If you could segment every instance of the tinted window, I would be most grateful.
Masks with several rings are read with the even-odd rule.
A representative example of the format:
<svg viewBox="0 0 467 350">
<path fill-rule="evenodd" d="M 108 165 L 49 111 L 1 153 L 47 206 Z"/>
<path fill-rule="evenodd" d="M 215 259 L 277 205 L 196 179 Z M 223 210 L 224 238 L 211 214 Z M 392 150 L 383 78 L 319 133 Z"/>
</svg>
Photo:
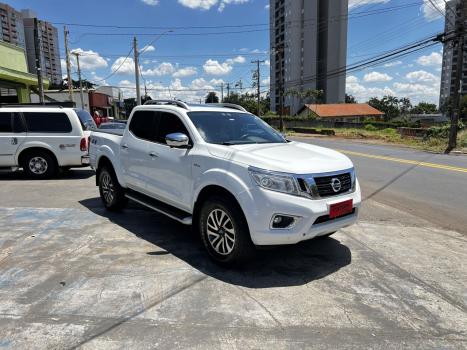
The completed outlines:
<svg viewBox="0 0 467 350">
<path fill-rule="evenodd" d="M 154 132 L 155 126 L 157 122 L 157 114 L 152 111 L 136 111 L 133 115 L 129 126 L 129 130 L 137 137 L 143 139 L 152 141 L 154 138 Z"/>
<path fill-rule="evenodd" d="M 3 133 L 12 132 L 11 117 L 11 113 L 9 112 L 0 112 L 0 133 Z"/>
<path fill-rule="evenodd" d="M 29 132 L 35 132 L 58 133 L 68 133 L 72 131 L 72 126 L 67 115 L 65 113 L 43 112 L 24 112 L 23 114 L 25 118 L 27 126 Z"/>
<path fill-rule="evenodd" d="M 165 139 L 166 135 L 174 133 L 182 133 L 188 136 L 190 136 L 185 126 L 178 116 L 170 113 L 163 112 L 159 112 L 161 118 L 159 124 L 159 128 L 158 126 L 156 141 L 160 143 L 166 143 Z"/>
<path fill-rule="evenodd" d="M 16 133 L 25 132 L 26 130 L 20 114 L 21 113 L 14 113 L 13 120 L 13 131 Z"/>
<path fill-rule="evenodd" d="M 90 130 L 97 127 L 90 113 L 85 110 L 75 109 L 75 111 L 80 121 L 83 130 Z"/>
<path fill-rule="evenodd" d="M 209 143 L 222 144 L 226 145 L 241 144 L 268 143 L 285 143 L 286 141 L 281 135 L 259 118 L 253 115 L 245 113 L 229 112 L 189 112 L 188 115 L 195 126 L 205 141 Z"/>
</svg>

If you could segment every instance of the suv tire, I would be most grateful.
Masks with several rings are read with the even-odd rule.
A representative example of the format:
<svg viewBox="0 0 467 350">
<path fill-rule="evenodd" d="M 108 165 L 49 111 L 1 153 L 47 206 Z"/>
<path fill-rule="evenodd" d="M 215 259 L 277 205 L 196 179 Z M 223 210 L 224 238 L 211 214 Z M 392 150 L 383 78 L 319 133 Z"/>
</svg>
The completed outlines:
<svg viewBox="0 0 467 350">
<path fill-rule="evenodd" d="M 124 208 L 128 201 L 125 195 L 124 189 L 120 186 L 117 178 L 113 169 L 107 167 L 103 167 L 99 172 L 99 188 L 100 196 L 105 208 L 110 211 L 118 211 Z"/>
<path fill-rule="evenodd" d="M 27 177 L 35 179 L 48 179 L 54 177 L 57 173 L 57 164 L 55 159 L 49 152 L 40 150 L 33 150 L 28 152 L 22 157 L 21 161 L 21 165 Z"/>
<path fill-rule="evenodd" d="M 226 265 L 240 264 L 249 260 L 255 254 L 255 248 L 252 242 L 245 217 L 241 209 L 235 201 L 228 198 L 224 198 L 217 196 L 209 197 L 203 204 L 198 219 L 198 225 L 203 244 L 212 259 L 216 262 L 222 265 Z"/>
</svg>

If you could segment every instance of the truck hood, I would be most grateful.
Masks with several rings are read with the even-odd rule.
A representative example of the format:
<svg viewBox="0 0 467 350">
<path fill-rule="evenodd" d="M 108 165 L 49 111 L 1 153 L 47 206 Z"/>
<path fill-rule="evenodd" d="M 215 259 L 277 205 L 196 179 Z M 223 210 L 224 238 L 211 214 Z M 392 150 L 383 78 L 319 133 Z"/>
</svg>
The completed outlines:
<svg viewBox="0 0 467 350">
<path fill-rule="evenodd" d="M 231 160 L 232 161 L 259 168 L 274 171 L 298 174 L 323 173 L 349 169 L 354 166 L 349 158 L 339 152 L 326 148 L 294 141 L 286 144 L 256 144 L 225 146 L 211 145 L 215 147 L 210 147 L 210 153 L 215 156 Z"/>
</svg>

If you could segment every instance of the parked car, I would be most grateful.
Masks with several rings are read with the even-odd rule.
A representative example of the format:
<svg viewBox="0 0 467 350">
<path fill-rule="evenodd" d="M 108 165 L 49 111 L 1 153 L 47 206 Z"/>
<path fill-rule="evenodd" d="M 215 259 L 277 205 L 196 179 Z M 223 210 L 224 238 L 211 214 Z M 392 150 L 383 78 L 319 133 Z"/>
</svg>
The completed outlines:
<svg viewBox="0 0 467 350">
<path fill-rule="evenodd" d="M 17 106 L 13 107 L 0 107 L 0 167 L 15 170 L 21 167 L 27 175 L 33 178 L 49 178 L 55 175 L 60 168 L 82 167 L 89 165 L 88 148 L 88 139 L 92 126 L 81 111 L 70 108 L 27 106 Z"/>
<path fill-rule="evenodd" d="M 126 124 L 124 123 L 116 122 L 113 122 L 109 123 L 103 123 L 98 127 L 99 131 L 104 131 L 112 133 L 117 133 L 115 134 L 123 135 L 123 133 L 126 127 Z"/>
<path fill-rule="evenodd" d="M 361 193 L 352 162 L 345 155 L 329 149 L 288 140 L 260 119 L 238 106 L 226 104 L 210 105 L 189 105 L 179 101 L 151 101 L 148 105 L 134 107 L 123 136 L 92 131 L 89 162 L 96 171 L 96 180 L 103 204 L 109 210 L 121 210 L 129 199 L 153 209 L 187 225 L 194 225 L 199 231 L 206 250 L 215 261 L 225 264 L 233 264 L 247 260 L 254 252 L 256 246 L 291 244 L 321 236 L 326 236 L 356 221 L 361 200 Z"/>
</svg>

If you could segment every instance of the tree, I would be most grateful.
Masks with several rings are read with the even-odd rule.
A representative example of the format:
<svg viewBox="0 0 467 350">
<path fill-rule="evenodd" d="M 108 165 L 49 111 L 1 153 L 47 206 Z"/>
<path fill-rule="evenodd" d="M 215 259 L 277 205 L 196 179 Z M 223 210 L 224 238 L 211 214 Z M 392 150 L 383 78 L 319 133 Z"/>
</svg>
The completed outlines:
<svg viewBox="0 0 467 350">
<path fill-rule="evenodd" d="M 420 103 L 412 108 L 411 113 L 414 114 L 432 114 L 437 112 L 437 106 L 434 104 L 426 102 L 420 102 Z"/>
<path fill-rule="evenodd" d="M 387 121 L 394 118 L 399 116 L 400 114 L 399 99 L 393 96 L 384 96 L 381 100 L 376 97 L 372 97 L 368 102 L 369 105 L 377 109 L 385 114 L 385 120 Z"/>
<path fill-rule="evenodd" d="M 347 94 L 345 94 L 345 103 L 348 103 L 353 104 L 358 103 L 356 99 L 353 95 Z"/>
<path fill-rule="evenodd" d="M 411 102 L 409 98 L 402 98 L 397 101 L 399 102 L 400 114 L 405 115 L 406 115 L 412 110 L 412 106 Z"/>
<path fill-rule="evenodd" d="M 127 119 L 130 116 L 131 112 L 136 105 L 136 99 L 134 98 L 126 98 L 128 99 L 124 99 L 124 107 Z"/>
<path fill-rule="evenodd" d="M 205 100 L 205 103 L 219 103 L 219 99 L 216 93 L 217 92 L 209 92 Z"/>
<path fill-rule="evenodd" d="M 301 99 L 299 100 L 304 100 L 304 103 L 315 104 L 321 104 L 324 93 L 324 91 L 322 90 L 313 89 L 309 89 L 302 91 L 301 91 L 294 89 L 290 89 L 286 91 L 285 96 L 291 96 Z"/>
</svg>

